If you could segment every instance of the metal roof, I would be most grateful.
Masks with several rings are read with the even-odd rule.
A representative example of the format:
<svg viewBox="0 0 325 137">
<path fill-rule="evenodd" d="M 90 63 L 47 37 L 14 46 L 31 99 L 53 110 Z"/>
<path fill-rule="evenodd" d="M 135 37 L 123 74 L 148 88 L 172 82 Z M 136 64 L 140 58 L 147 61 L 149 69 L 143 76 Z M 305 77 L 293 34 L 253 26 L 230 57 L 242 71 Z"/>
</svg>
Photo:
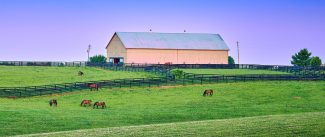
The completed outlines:
<svg viewBox="0 0 325 137">
<path fill-rule="evenodd" d="M 165 33 L 145 32 L 116 32 L 116 34 L 120 39 L 125 47 L 126 48 L 138 48 L 161 49 L 180 49 L 211 50 L 229 50 L 228 46 L 227 45 L 219 34 L 215 34 L 193 33 Z"/>
</svg>

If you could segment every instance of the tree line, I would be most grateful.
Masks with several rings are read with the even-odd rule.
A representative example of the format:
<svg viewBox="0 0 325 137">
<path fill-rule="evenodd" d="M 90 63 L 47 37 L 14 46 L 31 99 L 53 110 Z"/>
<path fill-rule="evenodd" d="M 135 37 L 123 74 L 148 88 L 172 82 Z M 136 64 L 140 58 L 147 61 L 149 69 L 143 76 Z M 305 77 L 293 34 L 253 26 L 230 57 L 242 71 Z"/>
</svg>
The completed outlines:
<svg viewBox="0 0 325 137">
<path fill-rule="evenodd" d="M 310 52 L 305 48 L 303 49 L 302 49 L 297 53 L 295 53 L 292 57 L 291 64 L 295 66 L 307 67 L 309 66 L 314 67 L 318 67 L 322 65 L 322 60 L 317 56 L 310 56 L 313 54 Z M 229 56 L 228 57 L 228 64 L 235 64 L 233 57 Z"/>
</svg>

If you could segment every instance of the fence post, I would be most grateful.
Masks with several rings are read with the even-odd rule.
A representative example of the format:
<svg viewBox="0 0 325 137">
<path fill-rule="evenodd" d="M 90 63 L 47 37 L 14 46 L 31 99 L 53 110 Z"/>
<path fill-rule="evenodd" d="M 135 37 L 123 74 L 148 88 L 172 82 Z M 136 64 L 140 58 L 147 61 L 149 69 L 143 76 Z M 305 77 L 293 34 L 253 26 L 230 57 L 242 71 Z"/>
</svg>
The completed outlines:
<svg viewBox="0 0 325 137">
<path fill-rule="evenodd" d="M 182 78 L 183 85 L 185 85 L 185 79 L 186 75 L 184 74 Z M 177 80 L 175 76 L 176 82 Z"/>
<path fill-rule="evenodd" d="M 150 78 L 148 78 L 148 85 L 150 89 L 151 86 L 151 84 L 150 86 L 151 82 Z"/>
<path fill-rule="evenodd" d="M 194 84 L 194 80 L 196 76 L 196 74 L 194 74 L 192 80 L 192 86 Z"/>
</svg>

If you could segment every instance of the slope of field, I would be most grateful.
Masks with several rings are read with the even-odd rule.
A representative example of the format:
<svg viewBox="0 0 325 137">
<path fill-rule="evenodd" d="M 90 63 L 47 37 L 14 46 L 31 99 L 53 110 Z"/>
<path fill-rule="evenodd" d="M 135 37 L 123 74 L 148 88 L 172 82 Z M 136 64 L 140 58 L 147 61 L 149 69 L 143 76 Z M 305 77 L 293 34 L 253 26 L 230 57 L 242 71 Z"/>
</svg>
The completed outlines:
<svg viewBox="0 0 325 137">
<path fill-rule="evenodd" d="M 319 81 L 301 82 L 295 81 L 267 81 L 265 82 L 227 83 L 170 87 L 141 88 L 103 89 L 97 92 L 83 91 L 64 94 L 60 95 L 44 96 L 18 99 L 14 100 L 10 99 L 0 99 L 0 125 L 5 125 L 0 127 L 0 136 L 36 133 L 74 130 L 83 129 L 126 126 L 177 122 L 196 121 L 218 119 L 225 119 L 282 114 L 290 114 L 306 112 L 325 112 L 325 81 Z M 96 109 L 81 107 L 79 105 L 82 99 L 90 99 L 94 101 L 100 100 L 105 101 L 108 105 L 108 109 Z M 214 89 L 216 93 L 211 97 L 202 97 L 202 91 L 209 88 Z M 54 98 L 58 99 L 58 107 L 49 107 L 48 100 Z"/>
<path fill-rule="evenodd" d="M 137 72 L 115 71 L 105 70 L 96 68 L 88 67 L 48 67 L 26 66 L 0 66 L 0 87 L 14 87 L 31 86 L 51 84 L 58 84 L 70 82 L 79 82 L 97 80 L 121 79 L 124 78 L 140 78 L 151 77 L 155 75 L 143 72 Z M 83 71 L 85 76 L 78 76 L 78 71 Z"/>
<path fill-rule="evenodd" d="M 220 137 L 229 136 L 245 136 L 268 137 L 279 136 L 283 137 L 290 136 L 304 136 L 308 137 L 317 136 L 325 136 L 325 112 L 311 112 L 307 113 L 303 113 L 279 115 L 260 116 L 254 117 L 239 118 L 220 120 L 195 121 L 191 122 L 184 122 L 161 124 L 143 125 L 137 126 L 117 127 L 107 128 L 91 129 L 49 133 L 25 135 L 23 136 L 36 137 L 40 136 L 45 137 L 55 137 L 78 136 L 90 136 L 94 137 L 99 136 L 119 137 L 121 136 L 144 137 L 178 136 L 195 137 L 220 136 Z"/>
<path fill-rule="evenodd" d="M 188 73 L 201 74 L 211 74 L 228 75 L 239 75 L 256 74 L 289 74 L 291 73 L 275 71 L 265 70 L 261 70 L 243 69 L 180 69 L 183 70 L 183 71 Z"/>
</svg>

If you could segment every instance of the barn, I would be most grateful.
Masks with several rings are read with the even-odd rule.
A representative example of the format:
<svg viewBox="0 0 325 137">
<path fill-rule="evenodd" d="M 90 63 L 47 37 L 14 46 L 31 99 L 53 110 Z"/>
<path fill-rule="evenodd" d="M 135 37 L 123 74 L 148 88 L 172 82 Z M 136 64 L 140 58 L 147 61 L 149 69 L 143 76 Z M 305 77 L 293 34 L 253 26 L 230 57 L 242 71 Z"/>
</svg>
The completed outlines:
<svg viewBox="0 0 325 137">
<path fill-rule="evenodd" d="M 115 64 L 122 63 L 156 64 L 163 64 L 167 63 L 176 64 L 228 64 L 228 53 L 229 49 L 227 45 L 219 34 L 190 33 L 167 33 L 145 32 L 116 32 L 112 37 L 106 47 L 107 53 L 107 61 Z"/>
</svg>

